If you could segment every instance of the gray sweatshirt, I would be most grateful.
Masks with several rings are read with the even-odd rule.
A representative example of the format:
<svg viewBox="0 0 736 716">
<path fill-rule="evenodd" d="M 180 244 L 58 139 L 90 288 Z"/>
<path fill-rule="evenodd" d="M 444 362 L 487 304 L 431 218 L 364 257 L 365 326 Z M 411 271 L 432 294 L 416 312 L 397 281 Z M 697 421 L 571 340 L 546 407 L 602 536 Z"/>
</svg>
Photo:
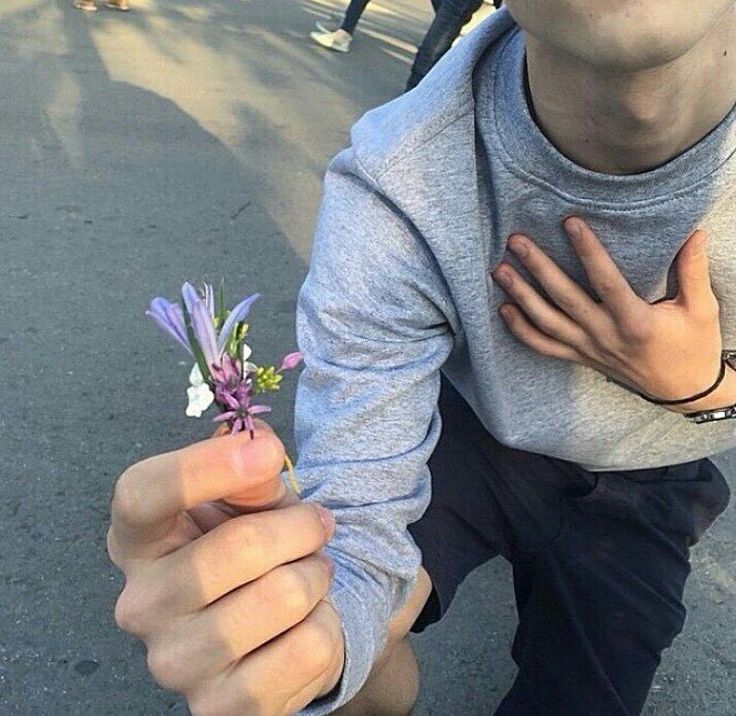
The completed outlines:
<svg viewBox="0 0 736 716">
<path fill-rule="evenodd" d="M 441 431 L 437 403 L 441 369 L 472 407 L 484 425 L 503 444 L 572 461 L 593 470 L 622 470 L 674 464 L 708 456 L 736 445 L 736 421 L 694 426 L 678 415 L 649 404 L 590 369 L 537 355 L 509 334 L 497 312 L 505 296 L 488 274 L 504 258 L 514 263 L 505 246 L 512 231 L 528 233 L 580 284 L 589 286 L 560 224 L 572 212 L 589 221 L 637 293 L 651 301 L 676 290 L 670 265 L 690 232 L 699 226 L 709 231 L 713 286 L 720 303 L 725 348 L 736 347 L 736 111 L 698 144 L 658 169 L 636 175 L 616 176 L 584 170 L 559 153 L 538 129 L 529 113 L 523 86 L 525 39 L 507 12 L 501 10 L 459 43 L 414 91 L 366 114 L 352 129 L 352 147 L 336 157 L 328 170 L 309 274 L 300 294 L 297 319 L 299 344 L 306 357 L 295 406 L 299 476 L 308 497 L 333 509 L 338 526 L 328 551 L 337 565 L 332 600 L 343 621 L 347 658 L 342 682 L 332 695 L 308 707 L 307 714 L 327 713 L 356 694 L 385 642 L 387 622 L 410 594 L 421 560 L 406 528 L 423 514 L 431 495 L 427 463 Z"/>
</svg>

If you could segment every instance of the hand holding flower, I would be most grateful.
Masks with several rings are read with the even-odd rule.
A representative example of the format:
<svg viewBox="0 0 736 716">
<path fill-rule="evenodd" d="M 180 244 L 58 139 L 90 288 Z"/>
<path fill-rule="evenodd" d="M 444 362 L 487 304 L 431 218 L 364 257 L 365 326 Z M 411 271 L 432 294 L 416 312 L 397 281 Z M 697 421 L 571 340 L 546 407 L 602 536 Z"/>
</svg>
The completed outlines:
<svg viewBox="0 0 736 716">
<path fill-rule="evenodd" d="M 176 452 L 155 456 L 127 469 L 116 485 L 108 543 L 109 556 L 125 575 L 125 586 L 116 604 L 115 617 L 119 627 L 146 643 L 150 673 L 161 686 L 185 694 L 192 713 L 259 714 L 270 716 L 296 712 L 314 699 L 331 691 L 341 676 L 344 650 L 340 618 L 327 600 L 332 580 L 332 564 L 322 550 L 333 534 L 334 520 L 329 512 L 314 504 L 301 502 L 284 486 L 279 474 L 284 458 L 283 445 L 267 425 L 255 421 L 253 438 L 242 432 L 194 444 Z"/>
<path fill-rule="evenodd" d="M 254 417 L 270 408 L 253 402 L 254 396 L 278 389 L 283 372 L 297 367 L 302 354 L 287 354 L 280 366 L 260 367 L 249 361 L 252 349 L 244 342 L 249 329 L 244 320 L 257 296 L 249 297 L 227 312 L 208 284 L 199 292 L 185 283 L 180 306 L 159 297 L 152 302 L 149 315 L 196 360 L 189 377 L 187 414 L 198 417 L 214 403 L 221 409 L 216 437 L 169 454 L 154 456 L 126 470 L 116 485 L 108 543 L 110 558 L 125 573 L 125 587 L 115 607 L 117 625 L 146 643 L 149 669 L 160 685 L 184 694 L 193 713 L 256 713 L 273 716 L 294 712 L 333 689 L 343 669 L 344 647 L 340 618 L 328 600 L 334 568 L 322 549 L 332 536 L 336 525 L 330 511 L 303 501 L 283 483 L 280 472 L 286 458 L 282 443 L 268 426 Z"/>
</svg>

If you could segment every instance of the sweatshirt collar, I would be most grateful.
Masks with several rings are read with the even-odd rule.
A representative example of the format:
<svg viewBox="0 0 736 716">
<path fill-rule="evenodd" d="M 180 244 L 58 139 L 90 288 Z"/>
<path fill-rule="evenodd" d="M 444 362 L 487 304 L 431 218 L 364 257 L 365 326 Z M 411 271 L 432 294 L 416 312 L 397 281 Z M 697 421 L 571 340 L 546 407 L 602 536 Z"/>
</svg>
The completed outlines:
<svg viewBox="0 0 736 716">
<path fill-rule="evenodd" d="M 615 206 L 637 202 L 652 202 L 674 198 L 677 194 L 691 190 L 708 178 L 736 154 L 736 105 L 719 125 L 694 146 L 659 167 L 643 173 L 628 175 L 613 175 L 590 170 L 578 165 L 559 152 L 540 130 L 532 117 L 527 101 L 524 83 L 524 74 L 526 46 L 523 32 L 516 27 L 501 39 L 494 62 L 480 61 L 476 69 L 482 74 L 476 80 L 476 99 L 482 115 L 491 121 L 480 121 L 480 129 L 489 151 L 499 151 L 508 169 L 536 183 L 541 183 L 561 195 L 580 200 Z"/>
</svg>

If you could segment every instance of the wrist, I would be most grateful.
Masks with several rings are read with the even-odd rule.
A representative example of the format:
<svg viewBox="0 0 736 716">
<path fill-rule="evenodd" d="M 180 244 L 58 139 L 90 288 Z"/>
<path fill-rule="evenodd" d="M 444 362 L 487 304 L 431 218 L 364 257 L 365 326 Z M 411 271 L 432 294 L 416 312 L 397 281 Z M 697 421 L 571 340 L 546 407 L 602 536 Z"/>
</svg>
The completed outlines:
<svg viewBox="0 0 736 716">
<path fill-rule="evenodd" d="M 715 410 L 729 406 L 736 405 L 736 371 L 729 365 L 727 365 L 724 379 L 718 387 L 710 394 L 699 400 L 680 405 L 672 406 L 667 406 L 669 410 L 680 414 Z"/>
</svg>

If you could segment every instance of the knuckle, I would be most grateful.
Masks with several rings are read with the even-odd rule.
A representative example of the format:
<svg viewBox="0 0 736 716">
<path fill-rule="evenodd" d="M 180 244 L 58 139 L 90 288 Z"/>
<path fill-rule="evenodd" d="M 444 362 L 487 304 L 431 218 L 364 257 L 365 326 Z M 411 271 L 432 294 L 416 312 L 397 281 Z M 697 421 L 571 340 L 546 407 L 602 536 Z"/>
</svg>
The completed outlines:
<svg viewBox="0 0 736 716">
<path fill-rule="evenodd" d="M 285 613 L 297 619 L 302 617 L 308 613 L 313 605 L 312 590 L 308 579 L 301 569 L 294 567 L 284 567 L 273 574 L 275 584 L 272 583 L 271 588 L 279 601 L 281 610 Z"/>
<path fill-rule="evenodd" d="M 600 298 L 607 297 L 611 297 L 619 293 L 619 284 L 614 280 L 604 277 L 599 277 L 595 286 L 595 292 Z"/>
<path fill-rule="evenodd" d="M 140 487 L 141 482 L 138 478 L 138 466 L 134 465 L 126 470 L 118 480 L 114 489 L 112 504 L 112 515 L 126 523 L 135 525 L 140 522 L 145 510 L 146 499 L 143 491 Z"/>
<path fill-rule="evenodd" d="M 203 696 L 194 694 L 187 697 L 187 703 L 192 716 L 223 716 L 223 711 L 218 705 L 210 694 Z"/>
<path fill-rule="evenodd" d="M 592 361 L 601 361 L 602 353 L 597 342 L 589 336 L 585 336 L 576 346 L 576 350 L 580 356 L 581 360 L 585 360 L 588 364 Z"/>
<path fill-rule="evenodd" d="M 114 613 L 115 621 L 119 628 L 139 638 L 143 638 L 150 633 L 155 625 L 161 626 L 161 617 L 162 611 L 160 605 L 161 598 L 155 596 L 154 590 L 140 586 L 140 578 L 133 582 L 129 580 L 117 600 Z"/>
<path fill-rule="evenodd" d="M 106 536 L 106 547 L 108 555 L 112 563 L 117 567 L 122 568 L 122 557 L 112 528 L 109 528 Z"/>
<path fill-rule="evenodd" d="M 536 321 L 537 326 L 547 335 L 551 335 L 556 332 L 559 327 L 559 324 L 555 317 L 547 314 L 541 314 Z"/>
<path fill-rule="evenodd" d="M 246 517 L 229 521 L 220 526 L 221 533 L 219 546 L 225 556 L 236 555 L 245 555 L 248 563 L 254 569 L 264 568 L 268 561 L 269 544 L 272 544 L 273 535 L 267 525 L 261 520 L 250 520 Z"/>
<path fill-rule="evenodd" d="M 576 303 L 573 296 L 567 292 L 556 291 L 553 299 L 559 308 L 569 314 L 575 307 Z"/>
<path fill-rule="evenodd" d="M 130 585 L 126 585 L 115 604 L 114 615 L 115 622 L 120 629 L 136 636 L 142 636 L 145 632 L 145 611 L 142 607 L 142 603 L 137 597 L 133 589 Z"/>
<path fill-rule="evenodd" d="M 635 319 L 626 321 L 621 325 L 621 330 L 627 344 L 632 344 L 637 346 L 646 343 L 651 339 L 652 333 L 652 327 L 651 322 Z"/>
<path fill-rule="evenodd" d="M 183 691 L 186 687 L 185 673 L 182 660 L 180 656 L 175 649 L 162 643 L 149 647 L 147 655 L 147 667 L 156 682 L 164 688 L 175 691 Z"/>
<path fill-rule="evenodd" d="M 596 332 L 591 334 L 589 337 L 589 348 L 592 348 L 596 355 L 603 356 L 610 356 L 614 350 L 611 345 L 612 337 L 608 330 L 600 333 Z M 627 336 L 625 340 L 629 341 L 628 335 L 625 331 L 621 331 Z"/>
<path fill-rule="evenodd" d="M 323 624 L 313 619 L 302 624 L 299 642 L 294 657 L 302 660 L 306 670 L 315 677 L 325 672 L 331 665 L 337 646 L 334 636 L 329 628 Z"/>
<path fill-rule="evenodd" d="M 187 694 L 187 702 L 191 716 L 230 716 L 234 713 L 232 705 L 225 703 L 211 688 L 206 690 Z M 238 694 L 238 712 L 246 716 L 265 716 L 266 712 L 259 700 L 255 699 L 246 688 Z"/>
</svg>

